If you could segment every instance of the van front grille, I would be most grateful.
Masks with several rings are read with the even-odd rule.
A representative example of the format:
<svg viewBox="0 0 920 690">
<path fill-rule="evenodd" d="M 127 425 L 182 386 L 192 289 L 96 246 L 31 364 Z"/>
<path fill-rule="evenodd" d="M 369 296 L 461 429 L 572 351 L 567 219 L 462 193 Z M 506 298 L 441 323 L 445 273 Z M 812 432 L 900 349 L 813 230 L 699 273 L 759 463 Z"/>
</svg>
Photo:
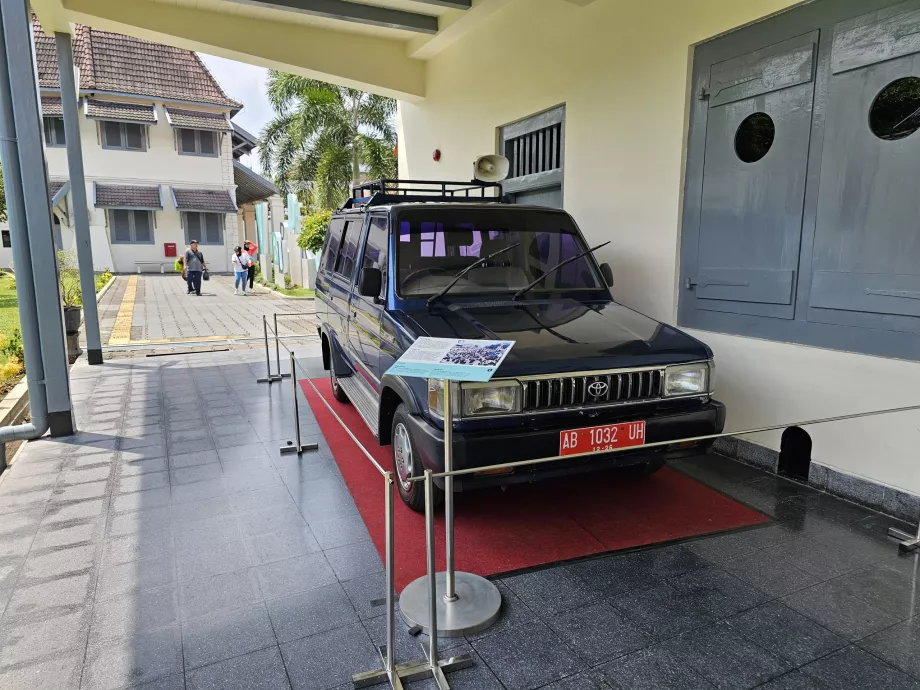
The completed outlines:
<svg viewBox="0 0 920 690">
<path fill-rule="evenodd" d="M 629 402 L 649 401 L 661 398 L 663 369 L 648 370 L 583 376 L 563 377 L 550 377 L 523 381 L 523 412 L 571 407 L 602 405 Z"/>
</svg>

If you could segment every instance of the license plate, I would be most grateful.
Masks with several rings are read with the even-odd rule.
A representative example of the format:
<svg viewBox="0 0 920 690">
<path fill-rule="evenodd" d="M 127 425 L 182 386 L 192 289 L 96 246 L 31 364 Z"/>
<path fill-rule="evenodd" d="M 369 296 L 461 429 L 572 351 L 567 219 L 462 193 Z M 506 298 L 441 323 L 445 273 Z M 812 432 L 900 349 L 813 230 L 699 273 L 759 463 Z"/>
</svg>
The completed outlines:
<svg viewBox="0 0 920 690">
<path fill-rule="evenodd" d="M 564 431 L 560 432 L 560 456 L 600 452 L 621 448 L 639 446 L 645 444 L 645 421 L 635 421 L 616 424 L 605 425 Z"/>
</svg>

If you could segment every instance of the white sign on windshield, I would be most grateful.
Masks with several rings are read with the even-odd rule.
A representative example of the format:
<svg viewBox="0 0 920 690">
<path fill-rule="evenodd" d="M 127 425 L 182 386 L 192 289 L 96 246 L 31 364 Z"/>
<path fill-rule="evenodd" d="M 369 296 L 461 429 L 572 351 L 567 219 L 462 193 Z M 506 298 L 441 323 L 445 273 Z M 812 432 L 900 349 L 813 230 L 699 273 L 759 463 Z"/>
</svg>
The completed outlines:
<svg viewBox="0 0 920 690">
<path fill-rule="evenodd" d="M 415 341 L 387 372 L 387 374 L 446 380 L 485 382 L 490 380 L 501 363 L 510 351 L 515 341 L 471 340 L 422 337 Z"/>
</svg>

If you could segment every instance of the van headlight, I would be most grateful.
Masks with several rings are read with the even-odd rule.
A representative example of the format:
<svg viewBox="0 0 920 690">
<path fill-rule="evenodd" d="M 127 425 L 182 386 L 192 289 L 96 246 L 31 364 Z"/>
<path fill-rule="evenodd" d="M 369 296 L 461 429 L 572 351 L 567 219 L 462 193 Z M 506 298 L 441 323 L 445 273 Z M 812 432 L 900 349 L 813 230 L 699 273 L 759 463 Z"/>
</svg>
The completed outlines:
<svg viewBox="0 0 920 690">
<path fill-rule="evenodd" d="M 706 394 L 710 391 L 710 366 L 707 362 L 694 364 L 671 366 L 666 369 L 665 377 L 664 396 L 669 397 Z"/>
<path fill-rule="evenodd" d="M 462 413 L 464 417 L 493 415 L 517 413 L 521 411 L 522 386 L 517 380 L 508 382 L 497 382 L 482 386 L 464 387 L 462 391 Z"/>
<path fill-rule="evenodd" d="M 444 408 L 443 404 L 444 394 L 444 381 L 440 379 L 428 379 L 428 401 L 429 413 L 436 418 L 443 419 L 444 415 Z M 455 418 L 459 416 L 460 402 L 460 391 L 458 383 L 454 382 L 451 385 L 451 403 L 453 415 Z"/>
</svg>

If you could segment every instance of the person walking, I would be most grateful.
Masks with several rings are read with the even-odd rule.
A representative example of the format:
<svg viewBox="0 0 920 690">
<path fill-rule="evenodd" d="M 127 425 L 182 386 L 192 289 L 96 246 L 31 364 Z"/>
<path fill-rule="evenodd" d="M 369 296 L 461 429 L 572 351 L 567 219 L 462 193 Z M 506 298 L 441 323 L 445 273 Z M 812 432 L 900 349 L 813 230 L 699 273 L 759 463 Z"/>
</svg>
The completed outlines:
<svg viewBox="0 0 920 690">
<path fill-rule="evenodd" d="M 239 287 L 242 286 L 242 295 L 246 296 L 246 286 L 249 268 L 252 263 L 251 256 L 238 245 L 231 256 L 231 262 L 233 266 L 235 276 L 234 291 L 235 295 L 239 294 Z"/>
<path fill-rule="evenodd" d="M 193 239 L 190 243 L 190 248 L 185 252 L 184 260 L 187 278 L 188 294 L 194 292 L 197 296 L 201 296 L 201 289 L 202 273 L 208 267 L 202 254 L 198 249 L 198 241 Z"/>
<path fill-rule="evenodd" d="M 245 240 L 243 247 L 244 251 L 248 253 L 251 259 L 248 271 L 248 280 L 250 289 L 254 290 L 254 284 L 256 268 L 256 255 L 258 251 L 258 244 L 249 240 Z"/>
</svg>

